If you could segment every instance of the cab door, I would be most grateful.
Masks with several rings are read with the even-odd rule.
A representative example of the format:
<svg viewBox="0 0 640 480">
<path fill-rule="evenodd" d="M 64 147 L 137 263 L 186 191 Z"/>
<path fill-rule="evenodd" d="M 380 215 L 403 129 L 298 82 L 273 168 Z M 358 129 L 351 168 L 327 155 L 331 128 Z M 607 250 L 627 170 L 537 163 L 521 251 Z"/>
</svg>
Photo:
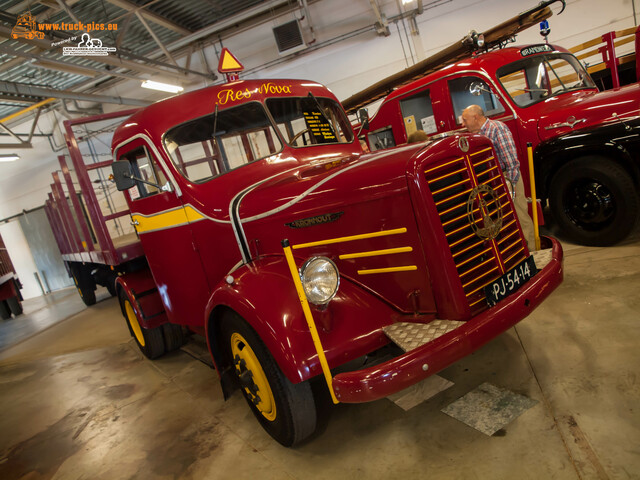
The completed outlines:
<svg viewBox="0 0 640 480">
<path fill-rule="evenodd" d="M 510 104 L 503 99 L 496 92 L 495 88 L 488 83 L 486 79 L 479 75 L 471 74 L 462 74 L 448 79 L 447 84 L 451 108 L 449 122 L 453 130 L 465 130 L 461 120 L 462 111 L 470 105 L 479 105 L 484 111 L 487 118 L 505 123 L 510 129 L 517 147 L 521 164 L 523 158 L 520 149 L 518 122 Z"/>
<path fill-rule="evenodd" d="M 151 271 L 169 319 L 173 323 L 198 327 L 203 325 L 205 308 L 209 293 L 209 289 L 200 258 L 194 244 L 192 232 L 184 207 L 174 190 L 166 191 L 146 183 L 138 182 L 128 192 L 132 220 L 141 242 Z M 118 150 L 118 161 L 129 161 L 135 176 L 155 185 L 163 185 L 167 183 L 166 176 L 150 149 L 139 139 Z"/>
</svg>

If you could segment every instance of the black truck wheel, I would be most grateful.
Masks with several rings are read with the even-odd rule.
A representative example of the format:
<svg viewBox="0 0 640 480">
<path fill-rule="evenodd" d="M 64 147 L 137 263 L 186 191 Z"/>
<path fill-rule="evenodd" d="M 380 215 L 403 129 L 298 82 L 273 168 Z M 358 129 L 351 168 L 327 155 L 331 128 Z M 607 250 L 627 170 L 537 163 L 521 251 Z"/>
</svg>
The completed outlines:
<svg viewBox="0 0 640 480">
<path fill-rule="evenodd" d="M 127 295 L 123 290 L 120 294 L 120 300 L 123 313 L 127 322 L 128 327 L 139 348 L 145 356 L 151 359 L 157 358 L 165 353 L 165 346 L 162 325 L 154 328 L 145 328 L 140 325 L 134 309 Z"/>
<path fill-rule="evenodd" d="M 169 323 L 167 323 L 162 325 L 165 346 L 166 352 L 170 352 L 175 350 L 181 347 L 185 342 L 185 337 L 182 326 Z"/>
<path fill-rule="evenodd" d="M 296 384 L 291 383 L 282 373 L 268 350 L 252 327 L 236 314 L 229 311 L 223 319 L 221 327 L 223 347 L 228 360 L 232 362 L 235 375 L 244 396 L 252 411 L 265 430 L 276 440 L 284 446 L 290 447 L 309 437 L 316 429 L 317 415 L 314 397 L 308 381 Z"/>
<path fill-rule="evenodd" d="M 6 300 L 6 301 L 10 311 L 15 316 L 21 315 L 23 312 L 23 308 L 21 303 L 17 297 L 12 297 Z"/>
<path fill-rule="evenodd" d="M 77 290 L 85 305 L 90 306 L 94 305 L 96 301 L 95 287 L 96 288 L 95 282 L 92 277 L 89 268 L 79 263 L 77 264 L 72 264 L 71 269 L 72 274 Z"/>
<path fill-rule="evenodd" d="M 11 312 L 9 306 L 5 300 L 0 300 L 0 318 L 2 318 L 2 320 L 7 320 L 11 318 Z"/>
<path fill-rule="evenodd" d="M 634 227 L 639 211 L 639 199 L 635 189 L 633 179 L 623 168 L 609 158 L 600 156 L 587 156 L 570 161 L 558 170 L 551 182 L 549 200 L 552 213 L 562 232 L 570 240 L 582 245 L 595 246 L 610 246 L 624 239 Z"/>
</svg>

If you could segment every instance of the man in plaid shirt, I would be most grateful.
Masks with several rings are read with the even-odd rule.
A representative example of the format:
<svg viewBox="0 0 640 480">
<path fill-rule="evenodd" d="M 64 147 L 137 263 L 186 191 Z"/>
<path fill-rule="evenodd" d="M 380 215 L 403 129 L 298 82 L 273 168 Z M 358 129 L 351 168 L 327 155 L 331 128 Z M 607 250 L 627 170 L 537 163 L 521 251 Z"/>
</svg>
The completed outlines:
<svg viewBox="0 0 640 480">
<path fill-rule="evenodd" d="M 479 105 L 471 105 L 462 112 L 462 122 L 469 132 L 487 136 L 492 142 L 505 178 L 510 182 L 510 190 L 515 192 L 512 196 L 519 222 L 530 250 L 535 250 L 534 227 L 528 212 L 527 200 L 524 191 L 524 185 L 520 171 L 520 164 L 518 160 L 516 147 L 510 130 L 504 123 L 486 118 L 484 112 Z"/>
</svg>

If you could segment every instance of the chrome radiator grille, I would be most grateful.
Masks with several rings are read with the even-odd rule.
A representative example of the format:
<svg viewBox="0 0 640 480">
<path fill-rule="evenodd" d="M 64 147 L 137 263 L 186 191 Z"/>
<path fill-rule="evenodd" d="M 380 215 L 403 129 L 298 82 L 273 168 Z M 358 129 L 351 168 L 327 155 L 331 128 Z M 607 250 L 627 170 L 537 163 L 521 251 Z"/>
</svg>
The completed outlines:
<svg viewBox="0 0 640 480">
<path fill-rule="evenodd" d="M 498 164 L 490 147 L 455 158 L 449 158 L 426 167 L 424 174 L 435 204 L 463 289 L 473 316 L 487 307 L 483 288 L 526 258 L 527 254 L 509 195 Z"/>
</svg>

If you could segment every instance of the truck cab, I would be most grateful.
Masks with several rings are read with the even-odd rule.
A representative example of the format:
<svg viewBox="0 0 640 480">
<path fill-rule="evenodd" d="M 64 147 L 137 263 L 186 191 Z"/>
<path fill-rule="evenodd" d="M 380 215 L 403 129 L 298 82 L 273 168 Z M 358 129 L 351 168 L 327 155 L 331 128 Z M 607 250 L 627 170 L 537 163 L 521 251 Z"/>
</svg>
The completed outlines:
<svg viewBox="0 0 640 480">
<path fill-rule="evenodd" d="M 436 137 L 464 131 L 460 117 L 463 109 L 472 104 L 480 105 L 488 118 L 504 122 L 513 134 L 524 178 L 528 180 L 527 145 L 532 144 L 538 197 L 548 201 L 554 218 L 565 235 L 575 242 L 588 245 L 610 245 L 623 239 L 633 227 L 639 212 L 638 186 L 640 179 L 640 88 L 635 84 L 600 93 L 582 65 L 568 50 L 555 45 L 541 44 L 509 47 L 474 55 L 452 64 L 396 90 L 386 98 L 361 134 L 372 151 L 405 143 L 412 132 L 420 130 Z"/>
<path fill-rule="evenodd" d="M 282 445 L 292 446 L 312 434 L 316 426 L 316 403 L 310 382 L 324 381 L 334 402 L 366 402 L 382 398 L 417 383 L 467 355 L 524 318 L 558 286 L 562 279 L 562 250 L 556 239 L 542 238 L 543 250 L 530 255 L 492 146 L 486 137 L 461 133 L 424 143 L 364 154 L 339 101 L 325 86 L 306 80 L 236 80 L 160 101 L 135 113 L 115 131 L 112 143 L 114 181 L 125 197 L 145 255 L 146 266 L 119 275 L 115 285 L 125 319 L 139 348 L 151 359 L 180 346 L 185 328 L 205 337 L 226 398 L 239 387 L 260 424 Z M 376 363 L 383 353 L 392 355 Z"/>
</svg>

